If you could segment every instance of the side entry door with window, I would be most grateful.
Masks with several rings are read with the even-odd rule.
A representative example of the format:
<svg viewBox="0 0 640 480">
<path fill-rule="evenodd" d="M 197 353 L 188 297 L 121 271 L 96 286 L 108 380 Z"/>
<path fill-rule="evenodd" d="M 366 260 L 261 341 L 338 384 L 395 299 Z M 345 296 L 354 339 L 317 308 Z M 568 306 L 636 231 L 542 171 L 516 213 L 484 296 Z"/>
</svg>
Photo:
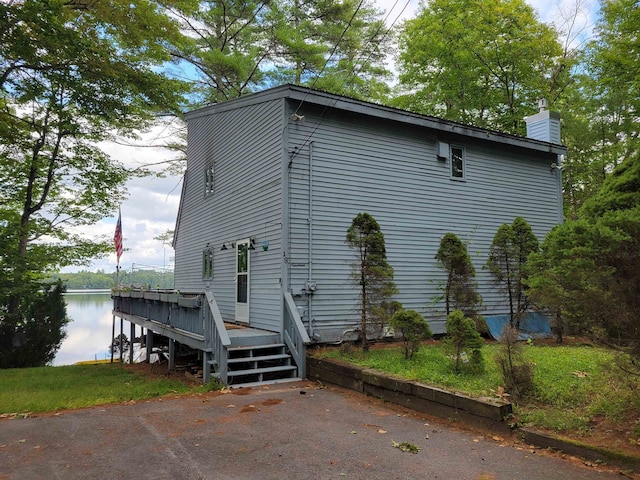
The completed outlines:
<svg viewBox="0 0 640 480">
<path fill-rule="evenodd" d="M 249 323 L 249 316 L 250 260 L 249 249 L 250 239 L 241 240 L 236 243 L 236 297 L 235 320 L 242 323 Z"/>
</svg>

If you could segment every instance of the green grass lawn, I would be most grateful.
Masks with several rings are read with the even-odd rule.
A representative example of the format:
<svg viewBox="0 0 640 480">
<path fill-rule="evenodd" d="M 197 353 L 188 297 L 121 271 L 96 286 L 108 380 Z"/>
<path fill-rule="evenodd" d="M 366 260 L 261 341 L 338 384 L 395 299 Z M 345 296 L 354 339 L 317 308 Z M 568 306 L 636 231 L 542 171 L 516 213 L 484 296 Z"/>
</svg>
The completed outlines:
<svg viewBox="0 0 640 480">
<path fill-rule="evenodd" d="M 613 366 L 615 353 L 608 349 L 591 346 L 550 346 L 534 345 L 524 347 L 524 355 L 527 362 L 534 364 L 535 395 L 530 399 L 513 407 L 521 424 L 563 432 L 586 432 L 596 417 L 605 416 L 611 421 L 621 423 L 634 419 L 640 421 L 640 384 Z M 430 343 L 418 352 L 412 360 L 404 360 L 401 348 L 373 348 L 366 354 L 354 347 L 347 350 L 336 348 L 318 350 L 316 354 L 324 358 L 334 358 L 424 383 L 473 396 L 494 396 L 503 383 L 498 366 L 494 359 L 500 346 L 495 343 L 487 343 L 483 348 L 485 368 L 483 373 L 455 373 L 453 363 L 439 343 Z M 640 427 L 634 432 L 640 439 Z"/>
<path fill-rule="evenodd" d="M 637 378 L 625 374 L 614 365 L 615 353 L 608 349 L 590 346 L 556 346 L 534 345 L 524 347 L 525 361 L 534 364 L 535 395 L 529 400 L 513 406 L 517 420 L 523 424 L 570 434 L 588 433 L 598 418 L 606 418 L 609 423 L 625 426 L 625 430 L 630 430 L 630 442 L 640 445 L 640 385 Z M 178 380 L 148 377 L 134 372 L 119 364 L 101 364 L 0 370 L 0 414 L 31 413 L 86 407 L 95 405 L 147 399 L 173 393 L 180 394 L 207 391 L 210 386 L 190 386 Z M 483 373 L 455 373 L 453 363 L 439 343 L 430 343 L 418 352 L 412 360 L 404 360 L 401 348 L 373 348 L 366 354 L 357 349 L 322 348 L 313 354 L 326 358 L 334 358 L 472 396 L 494 396 L 503 383 L 495 359 L 499 344 L 489 343 L 482 348 L 486 366 Z"/>
<path fill-rule="evenodd" d="M 150 378 L 137 374 L 118 364 L 100 364 L 98 365 L 80 365 L 18 369 L 0 369 L 0 414 L 53 411 L 77 408 L 110 403 L 147 399 L 173 393 L 187 393 L 204 388 L 191 386 L 176 380 Z"/>
</svg>

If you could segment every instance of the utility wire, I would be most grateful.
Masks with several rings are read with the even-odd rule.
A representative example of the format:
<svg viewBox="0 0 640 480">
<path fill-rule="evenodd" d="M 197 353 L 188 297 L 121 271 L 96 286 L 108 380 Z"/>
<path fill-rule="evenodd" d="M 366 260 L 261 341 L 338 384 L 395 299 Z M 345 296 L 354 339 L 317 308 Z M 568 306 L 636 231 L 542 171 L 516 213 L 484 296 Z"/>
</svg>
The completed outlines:
<svg viewBox="0 0 640 480">
<path fill-rule="evenodd" d="M 329 105 L 325 106 L 320 115 L 318 122 L 299 147 L 292 152 L 291 160 L 307 145 L 317 130 L 323 123 L 326 113 L 334 107 L 338 100 L 336 99 Z M 343 91 L 343 96 L 346 91 L 353 83 L 364 66 L 374 53 L 374 49 L 371 49 L 365 59 L 359 67 L 354 66 L 348 76 L 352 80 L 348 80 Z M 391 12 L 400 0 L 396 0 L 393 7 L 389 11 L 385 19 L 363 47 L 363 53 L 366 53 L 366 46 L 373 43 L 374 40 L 380 32 Z M 408 6 L 411 0 L 407 0 L 404 6 L 400 12 L 389 27 L 384 33 L 380 41 L 386 38 Z M 307 93 L 300 102 L 294 113 L 295 116 L 304 103 L 308 94 Z M 328 63 L 328 59 L 320 73 L 316 77 L 313 84 L 314 86 L 320 75 Z M 340 40 L 343 38 L 355 15 L 351 19 Z M 336 50 L 339 43 L 339 40 L 332 53 Z M 363 2 L 362 0 L 357 8 L 359 9 Z"/>
<path fill-rule="evenodd" d="M 333 47 L 330 54 L 325 61 L 320 71 L 316 74 L 311 86 L 313 88 L 328 65 L 337 50 L 338 47 L 344 38 L 348 30 L 351 26 L 356 16 L 363 4 L 365 0 L 360 0 L 359 4 L 353 13 L 346 26 L 340 36 L 340 37 Z M 301 101 L 293 115 L 296 115 L 299 110 L 304 102 L 308 94 L 305 94 L 302 101 Z"/>
</svg>

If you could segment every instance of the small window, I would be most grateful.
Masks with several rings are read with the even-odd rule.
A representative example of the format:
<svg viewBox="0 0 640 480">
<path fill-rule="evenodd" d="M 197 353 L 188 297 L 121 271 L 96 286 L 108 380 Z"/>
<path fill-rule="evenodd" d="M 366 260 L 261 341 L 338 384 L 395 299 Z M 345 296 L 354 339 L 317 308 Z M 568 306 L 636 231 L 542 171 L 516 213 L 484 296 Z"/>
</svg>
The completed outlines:
<svg viewBox="0 0 640 480">
<path fill-rule="evenodd" d="M 203 260 L 202 265 L 203 279 L 213 279 L 213 260 L 214 254 L 213 249 L 207 249 L 203 251 Z"/>
<path fill-rule="evenodd" d="M 205 196 L 209 196 L 213 194 L 214 190 L 214 165 L 212 164 L 205 169 Z"/>
<path fill-rule="evenodd" d="M 464 148 L 460 147 L 452 146 L 451 149 L 451 155 L 450 159 L 451 169 L 451 178 L 458 180 L 465 180 L 465 153 Z"/>
</svg>

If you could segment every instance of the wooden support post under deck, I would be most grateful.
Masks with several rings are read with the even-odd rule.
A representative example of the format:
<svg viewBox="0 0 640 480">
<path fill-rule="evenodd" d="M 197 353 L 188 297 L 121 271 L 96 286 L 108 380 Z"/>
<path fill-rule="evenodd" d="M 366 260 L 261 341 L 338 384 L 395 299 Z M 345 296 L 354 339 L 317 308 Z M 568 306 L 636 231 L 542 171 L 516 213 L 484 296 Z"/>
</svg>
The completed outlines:
<svg viewBox="0 0 640 480">
<path fill-rule="evenodd" d="M 150 363 L 151 353 L 153 346 L 153 331 L 149 329 L 147 329 L 146 340 L 146 363 Z"/>
<path fill-rule="evenodd" d="M 124 359 L 123 358 L 124 354 L 123 337 L 123 322 L 124 322 L 123 318 L 120 318 L 120 330 L 119 351 L 120 358 L 119 363 L 123 363 Z"/>
<path fill-rule="evenodd" d="M 175 340 L 171 338 L 169 338 L 169 352 L 168 367 L 169 371 L 174 371 L 175 369 Z"/>
<path fill-rule="evenodd" d="M 211 376 L 211 366 L 209 362 L 210 356 L 211 355 L 207 352 L 202 351 L 203 363 L 203 383 L 207 384 L 210 380 Z"/>
<path fill-rule="evenodd" d="M 130 354 L 129 363 L 132 364 L 134 363 L 134 350 L 135 330 L 135 325 L 132 321 L 130 324 Z"/>
<path fill-rule="evenodd" d="M 111 356 L 110 363 L 113 363 L 114 359 L 114 349 L 115 329 L 115 323 L 116 317 L 114 314 L 112 317 L 112 331 L 111 350 Z"/>
</svg>

